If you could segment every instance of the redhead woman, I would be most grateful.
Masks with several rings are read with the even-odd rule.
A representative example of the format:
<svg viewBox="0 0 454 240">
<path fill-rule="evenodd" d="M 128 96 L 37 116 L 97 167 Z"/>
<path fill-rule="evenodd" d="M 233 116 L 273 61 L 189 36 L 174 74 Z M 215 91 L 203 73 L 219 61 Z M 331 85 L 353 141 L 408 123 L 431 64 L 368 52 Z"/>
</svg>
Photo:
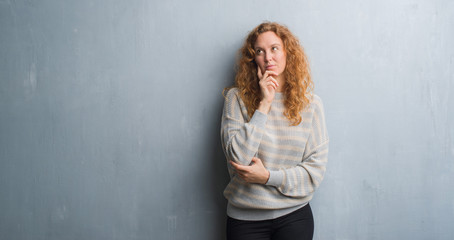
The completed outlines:
<svg viewBox="0 0 454 240">
<path fill-rule="evenodd" d="M 224 191 L 224 195 L 228 201 L 226 231 L 228 240 L 248 240 L 265 239 L 269 240 L 304 239 L 312 239 L 314 228 L 314 221 L 309 203 L 315 191 L 322 181 L 327 164 L 329 138 L 325 124 L 324 109 L 321 99 L 312 92 L 313 86 L 307 58 L 298 40 L 286 27 L 276 23 L 265 22 L 253 29 L 248 36 L 240 52 L 234 86 L 224 90 L 225 100 L 221 126 L 221 139 L 231 180 Z"/>
</svg>

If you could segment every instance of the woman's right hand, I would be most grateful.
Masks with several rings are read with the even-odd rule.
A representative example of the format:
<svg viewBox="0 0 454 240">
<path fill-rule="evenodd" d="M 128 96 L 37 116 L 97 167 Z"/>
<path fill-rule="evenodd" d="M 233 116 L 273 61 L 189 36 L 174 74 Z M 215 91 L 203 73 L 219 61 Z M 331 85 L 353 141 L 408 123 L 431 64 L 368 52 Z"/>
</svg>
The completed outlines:
<svg viewBox="0 0 454 240">
<path fill-rule="evenodd" d="M 259 79 L 259 84 L 261 92 L 261 101 L 259 105 L 258 110 L 266 114 L 270 111 L 271 104 L 274 99 L 276 91 L 278 87 L 279 86 L 277 80 L 272 76 L 277 76 L 276 72 L 270 71 L 266 71 L 263 75 L 260 68 L 258 66 L 257 71 L 257 75 Z"/>
</svg>

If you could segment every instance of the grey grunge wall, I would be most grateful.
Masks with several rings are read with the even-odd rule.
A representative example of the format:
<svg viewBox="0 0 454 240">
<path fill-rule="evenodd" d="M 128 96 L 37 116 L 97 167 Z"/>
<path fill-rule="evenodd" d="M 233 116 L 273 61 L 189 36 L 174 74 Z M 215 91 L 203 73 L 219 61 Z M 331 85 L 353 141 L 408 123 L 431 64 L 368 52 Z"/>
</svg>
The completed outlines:
<svg viewBox="0 0 454 240">
<path fill-rule="evenodd" d="M 0 239 L 224 239 L 225 201 L 222 192 L 228 181 L 225 159 L 220 144 L 219 128 L 223 103 L 222 88 L 233 84 L 235 57 L 248 31 L 266 19 L 287 25 L 300 39 L 310 59 L 316 92 L 323 99 L 330 138 L 330 151 L 327 174 L 311 203 L 316 223 L 314 239 L 454 239 L 454 201 L 454 64 L 454 3 L 448 0 L 362 1 L 295 1 L 234 1 L 204 0 L 190 1 L 100 0 L 58 1 L 0 0 Z"/>
</svg>

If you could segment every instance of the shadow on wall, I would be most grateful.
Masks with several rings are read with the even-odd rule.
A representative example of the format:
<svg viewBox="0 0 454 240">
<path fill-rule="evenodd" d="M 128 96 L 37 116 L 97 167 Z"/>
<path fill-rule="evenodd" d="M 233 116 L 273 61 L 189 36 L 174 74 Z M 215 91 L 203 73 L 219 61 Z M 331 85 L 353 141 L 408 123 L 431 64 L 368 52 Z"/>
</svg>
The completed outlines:
<svg viewBox="0 0 454 240">
<path fill-rule="evenodd" d="M 214 133 L 219 133 L 220 125 L 220 121 L 215 121 L 210 131 L 210 138 L 211 142 L 215 142 L 216 147 L 212 149 L 210 155 L 211 157 L 208 159 L 209 163 L 207 164 L 208 168 L 212 170 L 210 178 L 211 187 L 210 185 L 211 192 L 210 190 L 212 200 L 211 201 L 215 203 L 215 216 L 216 222 L 212 225 L 215 229 L 213 232 L 215 235 L 213 239 L 224 239 L 225 235 L 225 230 L 226 208 L 227 202 L 223 195 L 224 189 L 228 183 L 229 179 L 227 170 L 225 157 L 221 146 L 219 134 Z M 223 104 L 216 103 L 216 112 L 215 116 L 219 116 L 219 120 L 222 113 Z"/>
<path fill-rule="evenodd" d="M 210 184 L 211 201 L 215 203 L 215 217 L 216 221 L 212 226 L 216 229 L 212 230 L 214 234 L 212 239 L 225 239 L 226 206 L 227 202 L 223 195 L 223 192 L 230 179 L 228 174 L 225 156 L 221 145 L 220 136 L 221 120 L 224 102 L 223 89 L 217 89 L 215 101 L 214 100 L 211 109 L 215 109 L 211 114 L 213 121 L 210 122 L 209 131 L 205 131 L 210 134 L 207 137 L 209 143 L 214 143 L 208 158 L 207 168 L 212 170 L 211 174 L 209 178 L 211 185 Z M 235 63 L 235 52 L 231 52 L 232 69 L 227 68 L 222 75 L 221 86 L 228 87 L 232 86 L 234 83 L 235 72 L 233 67 Z"/>
</svg>

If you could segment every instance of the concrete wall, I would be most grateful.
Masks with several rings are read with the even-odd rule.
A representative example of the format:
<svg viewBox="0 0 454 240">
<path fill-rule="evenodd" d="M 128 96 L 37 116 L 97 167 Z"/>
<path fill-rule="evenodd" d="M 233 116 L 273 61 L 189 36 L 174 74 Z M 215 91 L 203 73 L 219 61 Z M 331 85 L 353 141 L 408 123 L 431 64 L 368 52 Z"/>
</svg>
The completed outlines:
<svg viewBox="0 0 454 240">
<path fill-rule="evenodd" d="M 221 89 L 233 83 L 235 55 L 248 31 L 264 20 L 277 21 L 287 25 L 301 40 L 310 58 L 317 93 L 324 101 L 331 143 L 329 163 L 325 179 L 312 202 L 316 224 L 314 239 L 454 239 L 454 195 L 454 3 L 448 0 L 362 1 L 237 1 L 145 1 L 98 0 L 60 1 L 0 0 L 0 239 L 223 239 L 226 202 L 222 195 L 228 177 L 219 138 L 220 117 L 223 101 Z"/>
</svg>

